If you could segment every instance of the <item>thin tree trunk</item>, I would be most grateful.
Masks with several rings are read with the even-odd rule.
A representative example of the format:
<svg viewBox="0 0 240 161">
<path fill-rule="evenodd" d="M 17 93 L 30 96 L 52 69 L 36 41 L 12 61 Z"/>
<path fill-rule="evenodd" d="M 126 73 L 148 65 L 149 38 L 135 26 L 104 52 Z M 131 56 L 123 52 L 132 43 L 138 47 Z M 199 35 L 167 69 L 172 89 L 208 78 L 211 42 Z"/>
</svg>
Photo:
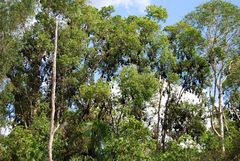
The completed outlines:
<svg viewBox="0 0 240 161">
<path fill-rule="evenodd" d="M 219 133 L 214 126 L 214 112 L 216 112 L 220 115 L 219 107 L 218 110 L 215 104 L 216 102 L 217 90 L 218 84 L 218 80 L 217 76 L 218 78 L 216 71 L 216 65 L 214 61 L 214 64 L 212 66 L 213 75 L 214 81 L 213 79 L 214 83 L 213 87 L 212 86 L 209 88 L 214 88 L 213 89 L 213 96 L 211 99 L 212 91 L 211 89 L 210 90 L 209 97 L 212 105 L 211 112 L 211 126 L 215 134 L 219 135 L 217 136 L 221 138 L 221 129 Z M 219 93 L 219 88 L 218 91 Z M 218 95 L 219 97 L 219 94 Z"/>
<path fill-rule="evenodd" d="M 213 123 L 214 119 L 213 115 L 214 111 L 214 106 L 215 108 L 214 104 L 214 100 L 211 99 L 212 90 L 211 89 L 213 87 L 211 87 L 209 93 L 209 97 L 211 100 L 212 106 L 210 110 L 210 121 L 212 129 L 215 133 L 216 134 L 220 137 L 221 136 L 217 130 L 215 129 L 214 122 Z"/>
<path fill-rule="evenodd" d="M 53 147 L 54 134 L 57 128 L 55 128 L 55 119 L 54 121 L 55 113 L 55 107 L 56 91 L 56 65 L 57 49 L 57 45 L 58 29 L 58 22 L 56 19 L 55 39 L 55 48 L 53 58 L 52 75 L 52 81 L 51 98 L 51 114 L 50 131 L 50 135 L 48 147 L 49 161 L 53 161 L 52 155 Z"/>
<path fill-rule="evenodd" d="M 225 153 L 225 149 L 224 138 L 224 125 L 223 116 L 224 118 L 222 103 L 222 81 L 220 76 L 219 81 L 219 117 L 220 127 L 220 131 L 222 146 L 222 150 L 223 154 Z"/>
</svg>

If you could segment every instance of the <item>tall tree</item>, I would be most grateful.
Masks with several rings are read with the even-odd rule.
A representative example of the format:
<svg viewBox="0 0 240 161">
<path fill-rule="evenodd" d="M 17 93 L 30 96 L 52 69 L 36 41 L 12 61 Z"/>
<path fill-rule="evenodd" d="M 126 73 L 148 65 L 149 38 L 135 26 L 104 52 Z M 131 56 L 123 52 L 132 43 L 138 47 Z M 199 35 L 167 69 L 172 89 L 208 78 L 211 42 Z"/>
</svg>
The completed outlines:
<svg viewBox="0 0 240 161">
<path fill-rule="evenodd" d="M 202 91 L 206 87 L 208 74 L 209 74 L 209 67 L 207 62 L 201 54 L 200 55 L 201 51 L 200 47 L 203 41 L 200 32 L 196 29 L 192 27 L 187 23 L 179 22 L 172 26 L 168 26 L 164 29 L 167 34 L 169 45 L 168 52 L 162 53 L 160 61 L 160 70 L 161 76 L 165 82 L 162 90 L 166 95 L 167 100 L 164 106 L 164 116 L 162 119 L 162 135 L 161 139 L 162 149 L 165 150 L 165 139 L 168 134 L 169 137 L 174 130 L 178 131 L 179 134 L 184 133 L 189 130 L 185 127 L 180 125 L 186 123 L 188 119 L 186 113 L 180 112 L 184 106 L 186 111 L 190 110 L 188 106 L 186 106 L 186 100 L 182 100 L 183 96 L 186 92 L 193 93 L 201 99 Z M 202 110 L 203 107 L 200 103 L 199 105 L 195 105 L 201 108 L 195 111 L 197 113 Z M 178 110 L 179 112 L 179 116 L 169 117 Z M 179 137 L 182 135 L 173 135 L 171 137 Z M 178 121 L 182 123 L 177 124 Z"/>
<path fill-rule="evenodd" d="M 49 157 L 49 161 L 51 161 L 53 160 L 52 153 L 53 149 L 51 148 L 53 147 L 54 135 L 56 131 L 59 127 L 59 122 L 56 127 L 55 122 L 55 116 L 56 106 L 55 108 L 56 100 L 56 75 L 57 75 L 56 71 L 56 67 L 57 51 L 58 30 L 58 21 L 56 20 L 55 37 L 55 46 L 52 61 L 52 79 L 51 84 L 52 88 L 51 93 L 51 111 L 50 128 L 49 142 L 48 149 Z"/>
<path fill-rule="evenodd" d="M 211 85 L 209 89 L 209 98 L 211 102 L 211 109 L 212 121 L 214 121 L 213 116 L 218 115 L 219 127 L 219 131 L 214 127 L 214 123 L 212 123 L 212 127 L 215 133 L 221 138 L 222 146 L 222 152 L 225 153 L 224 136 L 224 122 L 223 99 L 223 89 L 222 87 L 227 75 L 225 72 L 228 68 L 232 60 L 236 54 L 236 50 L 238 45 L 239 45 L 236 40 L 239 36 L 240 32 L 240 19 L 238 15 L 240 14 L 240 8 L 228 2 L 221 0 L 212 0 L 208 2 L 197 7 L 196 10 L 186 16 L 185 20 L 195 27 L 199 29 L 205 39 L 204 48 L 204 53 L 208 59 L 209 64 L 211 69 Z"/>
</svg>

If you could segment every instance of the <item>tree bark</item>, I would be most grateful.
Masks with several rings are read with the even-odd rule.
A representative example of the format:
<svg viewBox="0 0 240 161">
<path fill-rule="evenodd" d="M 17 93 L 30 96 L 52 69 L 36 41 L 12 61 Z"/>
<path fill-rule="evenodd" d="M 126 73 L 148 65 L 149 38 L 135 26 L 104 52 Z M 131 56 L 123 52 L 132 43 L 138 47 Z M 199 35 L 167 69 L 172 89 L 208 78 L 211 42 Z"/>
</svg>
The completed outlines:
<svg viewBox="0 0 240 161">
<path fill-rule="evenodd" d="M 53 157 L 52 156 L 54 135 L 58 127 L 55 128 L 55 108 L 56 92 L 56 65 L 57 49 L 57 45 L 58 29 L 58 22 L 56 19 L 55 39 L 55 47 L 53 56 L 52 69 L 52 81 L 51 98 L 51 111 L 50 134 L 48 147 L 49 161 L 53 161 Z"/>
</svg>

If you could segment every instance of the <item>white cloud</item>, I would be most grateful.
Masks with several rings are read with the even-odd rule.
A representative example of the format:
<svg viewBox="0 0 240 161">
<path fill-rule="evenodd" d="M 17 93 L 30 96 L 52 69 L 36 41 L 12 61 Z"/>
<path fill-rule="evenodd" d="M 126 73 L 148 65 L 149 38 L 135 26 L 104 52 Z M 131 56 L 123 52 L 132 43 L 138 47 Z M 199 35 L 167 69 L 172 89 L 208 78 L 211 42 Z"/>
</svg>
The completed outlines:
<svg viewBox="0 0 240 161">
<path fill-rule="evenodd" d="M 116 7 L 122 7 L 126 8 L 126 9 L 128 12 L 132 10 L 133 9 L 137 9 L 139 13 L 140 12 L 143 12 L 145 10 L 146 6 L 150 4 L 151 2 L 151 0 L 90 0 L 91 5 L 96 6 L 94 7 L 100 8 L 104 6 L 107 6 L 112 5 Z"/>
</svg>

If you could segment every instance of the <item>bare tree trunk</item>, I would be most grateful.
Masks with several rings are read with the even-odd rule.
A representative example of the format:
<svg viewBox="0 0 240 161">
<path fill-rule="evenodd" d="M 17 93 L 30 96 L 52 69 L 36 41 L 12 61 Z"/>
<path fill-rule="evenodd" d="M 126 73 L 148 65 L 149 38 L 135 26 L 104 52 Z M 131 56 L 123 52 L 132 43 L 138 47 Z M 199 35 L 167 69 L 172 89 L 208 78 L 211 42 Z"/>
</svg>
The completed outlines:
<svg viewBox="0 0 240 161">
<path fill-rule="evenodd" d="M 220 137 L 221 136 L 217 130 L 215 128 L 213 120 L 214 122 L 214 116 L 213 116 L 215 107 L 214 104 L 214 100 L 210 98 L 213 96 L 211 96 L 212 92 L 211 88 L 212 88 L 211 86 L 209 93 L 209 97 L 211 101 L 212 105 L 212 107 L 210 109 L 210 121 L 213 132 L 219 136 Z"/>
<path fill-rule="evenodd" d="M 220 76 L 219 81 L 219 119 L 220 127 L 220 131 L 222 146 L 222 150 L 223 154 L 225 153 L 225 149 L 224 138 L 224 125 L 223 116 L 224 118 L 222 103 L 222 81 Z"/>
<path fill-rule="evenodd" d="M 51 98 L 51 114 L 50 131 L 50 135 L 48 147 L 49 161 L 53 161 L 52 154 L 53 149 L 52 149 L 54 137 L 54 134 L 57 128 L 55 128 L 55 119 L 54 121 L 55 113 L 55 107 L 56 91 L 56 65 L 57 49 L 57 45 L 58 29 L 58 22 L 56 19 L 56 23 L 55 38 L 55 48 L 53 58 L 52 75 L 52 81 Z"/>
<path fill-rule="evenodd" d="M 224 156 L 225 152 L 224 135 L 224 116 L 222 104 L 222 74 L 220 69 L 220 73 L 217 74 L 216 70 L 217 70 L 216 64 L 214 63 L 212 67 L 214 80 L 214 85 L 213 87 L 214 91 L 212 100 L 211 98 L 211 94 L 210 92 L 210 97 L 212 105 L 211 118 L 211 125 L 214 132 L 220 137 L 222 146 L 222 153 Z M 219 127 L 220 127 L 219 132 L 215 129 L 213 121 L 214 117 L 213 118 L 214 113 L 214 109 L 218 113 Z M 218 90 L 218 108 L 215 106 L 217 93 L 217 88 Z"/>
</svg>

